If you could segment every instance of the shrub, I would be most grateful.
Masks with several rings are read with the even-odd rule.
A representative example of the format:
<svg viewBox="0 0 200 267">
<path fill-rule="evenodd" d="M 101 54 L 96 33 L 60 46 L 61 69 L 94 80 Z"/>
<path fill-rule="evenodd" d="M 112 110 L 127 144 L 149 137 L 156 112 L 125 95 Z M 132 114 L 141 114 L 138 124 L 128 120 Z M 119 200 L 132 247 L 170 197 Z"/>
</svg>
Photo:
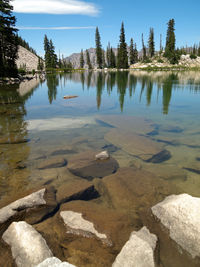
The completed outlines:
<svg viewBox="0 0 200 267">
<path fill-rule="evenodd" d="M 198 57 L 194 54 L 190 54 L 190 58 L 192 59 L 196 59 Z"/>
</svg>

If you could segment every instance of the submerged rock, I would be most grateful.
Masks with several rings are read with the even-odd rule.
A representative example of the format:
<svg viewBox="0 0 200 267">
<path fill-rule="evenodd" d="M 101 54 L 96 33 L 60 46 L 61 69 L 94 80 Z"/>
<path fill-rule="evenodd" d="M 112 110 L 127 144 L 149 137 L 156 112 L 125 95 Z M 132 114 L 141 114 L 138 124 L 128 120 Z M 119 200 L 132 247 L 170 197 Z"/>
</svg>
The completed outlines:
<svg viewBox="0 0 200 267">
<path fill-rule="evenodd" d="M 95 157 L 96 153 L 92 151 L 86 151 L 88 152 L 81 153 L 71 158 L 68 164 L 68 168 L 71 173 L 77 176 L 84 178 L 88 180 L 91 180 L 96 177 L 97 178 L 101 178 L 116 172 L 117 171 L 119 167 L 118 163 L 114 158 L 110 157 L 109 159 L 105 160 L 95 160 Z"/>
<path fill-rule="evenodd" d="M 58 258 L 54 257 L 50 257 L 52 258 L 48 258 L 38 265 L 34 267 L 75 267 L 75 266 L 67 262 L 61 262 Z"/>
<path fill-rule="evenodd" d="M 172 195 L 165 198 L 165 200 L 152 207 L 152 212 L 157 219 L 159 219 L 160 223 L 169 231 L 170 238 L 176 242 L 179 246 L 190 254 L 192 258 L 200 257 L 200 223 L 199 225 L 200 219 L 200 198 L 193 197 L 187 194 L 183 194 L 179 195 Z"/>
<path fill-rule="evenodd" d="M 57 195 L 56 193 L 58 203 L 60 203 L 60 204 L 74 200 L 85 200 L 85 201 L 97 198 L 99 197 L 99 194 L 92 183 L 82 179 L 74 179 L 73 181 L 67 182 L 63 184 L 57 188 Z"/>
<path fill-rule="evenodd" d="M 163 150 L 159 153 L 155 155 L 151 158 L 145 161 L 148 162 L 155 163 L 159 163 L 169 160 L 171 157 L 171 153 L 167 150 L 163 149 L 165 150 Z"/>
<path fill-rule="evenodd" d="M 93 223 L 83 218 L 82 214 L 77 212 L 69 211 L 62 211 L 60 214 L 67 228 L 67 233 L 70 233 L 84 236 L 85 237 L 90 237 L 94 235 L 104 243 L 108 243 L 108 239 L 106 235 L 106 234 L 99 233 L 95 228 Z"/>
<path fill-rule="evenodd" d="M 47 159 L 41 162 L 38 167 L 39 170 L 43 170 L 53 168 L 59 168 L 63 167 L 67 165 L 67 160 L 61 157 L 52 157 L 54 158 Z"/>
<path fill-rule="evenodd" d="M 34 267 L 38 264 L 45 260 L 45 259 L 53 256 L 53 255 L 51 251 L 48 247 L 45 240 L 43 238 L 33 227 L 25 222 L 21 221 L 22 222 L 13 222 L 9 227 L 2 237 L 4 241 L 5 242 L 11 247 L 12 255 L 15 260 L 17 266 L 20 267 Z"/>
<path fill-rule="evenodd" d="M 128 153 L 135 156 L 140 158 L 145 161 L 152 160 L 153 157 L 155 157 L 161 153 L 163 153 L 164 148 L 163 144 L 159 143 L 156 142 L 147 137 L 136 134 L 122 130 L 117 129 L 113 129 L 107 133 L 104 138 L 111 143 L 115 144 L 114 145 L 119 147 Z M 159 156 L 156 157 L 159 158 Z"/>
<path fill-rule="evenodd" d="M 156 247 L 157 239 L 155 235 L 150 233 L 148 229 L 144 227 L 137 232 L 132 232 L 129 241 L 128 240 L 116 258 L 115 261 L 112 266 L 115 267 L 129 266 L 138 267 L 153 267 L 155 266 L 154 257 L 154 251 Z"/>
<path fill-rule="evenodd" d="M 121 115 L 108 115 L 104 116 L 100 116 L 99 115 L 98 120 L 103 122 L 107 124 L 115 127 L 121 130 L 125 130 L 132 133 L 142 134 L 146 134 L 155 130 L 155 127 L 153 122 L 142 117 L 129 116 Z"/>
</svg>

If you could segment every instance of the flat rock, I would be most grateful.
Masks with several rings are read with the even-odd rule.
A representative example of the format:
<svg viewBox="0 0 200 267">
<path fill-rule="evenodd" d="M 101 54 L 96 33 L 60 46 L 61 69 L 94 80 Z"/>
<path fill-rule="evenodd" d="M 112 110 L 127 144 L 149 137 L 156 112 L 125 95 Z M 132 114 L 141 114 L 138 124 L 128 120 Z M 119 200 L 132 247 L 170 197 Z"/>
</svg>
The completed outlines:
<svg viewBox="0 0 200 267">
<path fill-rule="evenodd" d="M 51 158 L 44 160 L 39 164 L 38 169 L 43 170 L 53 168 L 59 168 L 63 167 L 67 165 L 67 160 L 61 157 L 55 157 Z"/>
<path fill-rule="evenodd" d="M 142 169 L 133 168 L 129 167 L 125 167 L 119 169 L 117 173 L 103 178 L 101 181 L 105 189 L 104 190 L 109 197 L 110 202 L 111 202 L 113 207 L 120 211 L 121 210 L 125 213 L 129 214 L 138 212 L 138 209 L 147 209 L 154 205 L 162 199 L 163 199 L 163 195 L 166 196 L 172 192 L 176 193 L 176 188 L 173 184 L 173 186 L 166 181 L 158 177 L 154 174 L 149 172 Z M 100 192 L 101 196 L 103 194 Z"/>
<path fill-rule="evenodd" d="M 97 117 L 97 119 L 113 126 L 119 129 L 128 131 L 128 132 L 140 134 L 147 134 L 155 130 L 155 128 L 154 123 L 150 120 L 146 119 L 142 117 L 129 116 L 123 115 L 108 115 L 104 116 L 101 116 Z"/>
<path fill-rule="evenodd" d="M 84 178 L 88 180 L 92 180 L 94 178 L 101 178 L 116 172 L 117 171 L 119 167 L 118 163 L 114 158 L 110 157 L 109 159 L 105 160 L 95 160 L 95 155 L 97 154 L 93 151 L 86 151 L 88 152 L 81 153 L 71 158 L 68 164 L 68 168 L 71 173 L 79 177 Z"/>
<path fill-rule="evenodd" d="M 106 234 L 101 233 L 96 230 L 93 223 L 83 218 L 82 214 L 77 212 L 71 211 L 63 211 L 59 213 L 64 222 L 67 228 L 67 233 L 70 233 L 84 236 L 85 237 L 91 237 L 91 235 L 94 235 L 104 243 L 107 243 L 108 238 L 107 238 Z"/>
<path fill-rule="evenodd" d="M 131 235 L 129 241 L 128 240 L 116 258 L 115 261 L 112 266 L 115 267 L 129 266 L 146 267 L 153 267 L 155 266 L 154 257 L 154 251 L 156 247 L 157 239 L 155 235 L 150 233 L 148 229 L 144 227 L 137 232 L 133 231 Z"/>
<path fill-rule="evenodd" d="M 52 258 L 48 258 L 41 263 L 34 267 L 75 267 L 75 266 L 67 262 L 61 262 L 58 258 L 54 257 L 50 257 Z"/>
<path fill-rule="evenodd" d="M 25 222 L 21 221 L 22 222 L 13 222 L 2 236 L 3 240 L 11 247 L 12 255 L 15 260 L 17 266 L 20 267 L 33 267 L 38 264 L 45 260 L 45 259 L 53 256 L 52 253 L 48 247 L 45 240 L 43 238 L 33 227 Z"/>
<path fill-rule="evenodd" d="M 172 195 L 165 198 L 165 200 L 152 207 L 152 212 L 157 219 L 159 219 L 161 224 L 166 227 L 169 231 L 170 238 L 176 242 L 179 246 L 190 254 L 192 258 L 200 257 L 200 211 L 199 213 L 200 207 L 200 198 L 193 197 L 187 194 L 182 194 L 180 195 Z"/>
<path fill-rule="evenodd" d="M 116 129 L 112 129 L 104 136 L 105 140 L 109 141 L 109 142 L 114 144 L 114 145 L 119 147 L 125 151 L 130 154 L 138 157 L 142 159 L 142 160 L 149 161 L 153 160 L 155 163 L 156 159 L 156 155 L 160 163 L 159 154 L 163 153 L 164 147 L 164 145 L 156 142 L 147 137 L 136 134 L 122 130 Z"/>
</svg>

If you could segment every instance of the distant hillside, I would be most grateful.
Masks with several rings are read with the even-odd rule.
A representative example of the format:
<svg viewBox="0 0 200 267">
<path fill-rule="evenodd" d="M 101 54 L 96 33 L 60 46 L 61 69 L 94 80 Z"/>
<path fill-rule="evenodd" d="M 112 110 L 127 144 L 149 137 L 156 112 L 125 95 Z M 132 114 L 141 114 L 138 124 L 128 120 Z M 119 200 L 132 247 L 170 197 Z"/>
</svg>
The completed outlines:
<svg viewBox="0 0 200 267">
<path fill-rule="evenodd" d="M 18 57 L 16 61 L 17 66 L 18 70 L 20 68 L 25 68 L 27 72 L 28 71 L 37 70 L 38 64 L 38 56 L 29 51 L 25 48 L 21 46 L 19 46 L 18 53 Z"/>
<path fill-rule="evenodd" d="M 80 54 L 82 53 L 73 53 L 73 54 L 66 58 L 66 60 L 71 62 L 74 68 L 79 68 L 80 66 Z M 95 48 L 92 48 L 88 49 L 88 50 L 90 57 L 90 59 L 93 67 L 97 67 L 96 60 L 96 50 Z M 84 51 L 84 54 L 85 66 L 83 67 L 87 67 L 86 60 L 86 51 Z M 115 54 L 117 53 L 117 49 L 115 48 L 113 48 L 113 50 Z"/>
<path fill-rule="evenodd" d="M 74 53 L 68 57 L 66 57 L 66 60 L 71 62 L 74 68 L 80 68 L 80 57 L 81 53 Z M 96 60 L 96 53 L 95 48 L 92 48 L 88 49 L 88 50 L 90 57 L 90 58 L 92 65 L 94 68 L 97 67 Z M 85 66 L 83 67 L 87 68 L 86 59 L 86 51 L 84 51 L 84 54 Z M 112 48 L 115 54 L 116 56 L 117 54 L 117 48 Z M 138 54 L 140 58 L 142 55 L 142 51 L 139 51 Z M 129 51 L 129 48 L 128 49 Z"/>
</svg>

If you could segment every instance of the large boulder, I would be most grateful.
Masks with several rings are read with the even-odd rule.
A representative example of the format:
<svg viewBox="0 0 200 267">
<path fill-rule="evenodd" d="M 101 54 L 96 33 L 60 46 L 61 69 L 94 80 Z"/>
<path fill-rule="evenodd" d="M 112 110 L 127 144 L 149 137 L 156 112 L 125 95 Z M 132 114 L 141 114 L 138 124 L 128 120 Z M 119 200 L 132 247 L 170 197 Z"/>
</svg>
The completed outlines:
<svg viewBox="0 0 200 267">
<path fill-rule="evenodd" d="M 174 241 L 194 259 L 196 257 L 200 257 L 200 223 L 199 225 L 200 219 L 200 198 L 193 197 L 187 194 L 183 194 L 179 195 L 172 195 L 166 198 L 161 202 L 157 204 L 151 208 L 153 215 L 160 221 L 161 225 L 165 227 L 169 232 L 170 238 Z"/>
<path fill-rule="evenodd" d="M 111 174 L 116 172 L 117 171 L 119 167 L 118 163 L 114 158 L 110 157 L 108 159 L 104 160 L 96 160 L 95 157 L 97 153 L 93 151 L 86 151 L 88 152 L 81 153 L 77 155 L 76 155 L 69 160 L 68 167 L 69 171 L 73 174 L 82 178 L 84 178 L 88 180 L 92 180 L 94 178 L 103 178 L 103 177 Z"/>
<path fill-rule="evenodd" d="M 20 267 L 33 267 L 38 264 L 45 260 L 45 259 L 53 256 L 51 251 L 47 245 L 46 242 L 40 234 L 30 225 L 25 222 L 21 221 L 22 222 L 13 222 L 2 236 L 3 240 L 11 247 L 12 255 L 15 260 L 17 266 Z"/>
<path fill-rule="evenodd" d="M 34 267 L 75 267 L 75 266 L 67 262 L 63 262 L 59 260 L 59 259 L 55 257 L 50 257 L 52 258 L 48 258 L 41 263 Z"/>
<path fill-rule="evenodd" d="M 130 237 L 130 238 L 126 243 L 116 258 L 115 261 L 112 266 L 115 267 L 120 267 L 124 266 L 129 267 L 153 267 L 155 266 L 154 257 L 154 251 L 156 247 L 157 239 L 155 235 L 150 233 L 148 229 L 144 227 L 137 232 L 133 231 Z"/>
</svg>

